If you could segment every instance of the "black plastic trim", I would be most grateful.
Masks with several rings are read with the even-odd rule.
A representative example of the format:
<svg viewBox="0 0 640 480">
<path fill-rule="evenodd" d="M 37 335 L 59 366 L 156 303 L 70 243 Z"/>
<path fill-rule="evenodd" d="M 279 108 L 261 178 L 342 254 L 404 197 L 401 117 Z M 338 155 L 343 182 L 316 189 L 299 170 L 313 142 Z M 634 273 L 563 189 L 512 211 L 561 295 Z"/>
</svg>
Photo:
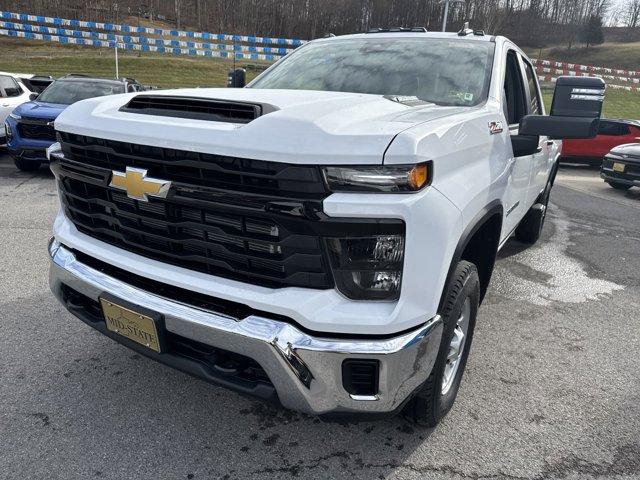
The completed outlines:
<svg viewBox="0 0 640 480">
<path fill-rule="evenodd" d="M 161 95 L 136 95 L 125 105 L 118 109 L 122 112 L 168 117 L 235 123 L 248 123 L 262 115 L 262 105 L 246 102 L 196 97 Z"/>
<path fill-rule="evenodd" d="M 492 217 L 496 215 L 500 215 L 501 223 L 504 218 L 504 210 L 500 201 L 496 199 L 491 202 L 482 209 L 468 225 L 462 234 L 455 249 L 446 279 L 438 308 L 438 312 L 442 312 L 447 294 L 447 289 L 458 263 L 461 259 L 462 255 L 469 243 L 469 242 L 482 226 Z M 495 263 L 495 255 L 497 255 L 497 249 L 494 253 L 494 258 L 492 263 Z M 490 271 L 489 277 L 492 275 Z"/>
<path fill-rule="evenodd" d="M 65 299 L 64 303 L 67 310 L 86 324 L 115 341 L 146 357 L 211 383 L 243 394 L 258 397 L 269 402 L 280 403 L 274 386 L 260 381 L 250 386 L 247 382 L 235 382 L 207 367 L 202 363 L 192 359 L 170 353 L 158 353 L 122 336 L 108 330 L 104 320 L 81 305 L 77 305 Z M 67 286 L 63 285 L 63 289 Z"/>
</svg>

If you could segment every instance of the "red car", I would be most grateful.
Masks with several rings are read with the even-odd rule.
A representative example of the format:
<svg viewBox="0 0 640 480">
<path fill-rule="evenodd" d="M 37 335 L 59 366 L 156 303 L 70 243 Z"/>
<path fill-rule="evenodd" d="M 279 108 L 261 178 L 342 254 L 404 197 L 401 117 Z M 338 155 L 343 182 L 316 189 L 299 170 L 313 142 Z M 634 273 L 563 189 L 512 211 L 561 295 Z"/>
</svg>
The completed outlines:
<svg viewBox="0 0 640 480">
<path fill-rule="evenodd" d="M 568 163 L 579 163 L 600 166 L 605 155 L 613 148 L 619 145 L 629 143 L 636 143 L 640 141 L 640 122 L 633 120 L 624 120 L 602 119 L 600 122 L 598 133 L 596 137 L 592 139 L 585 139 L 563 140 L 560 161 Z"/>
</svg>

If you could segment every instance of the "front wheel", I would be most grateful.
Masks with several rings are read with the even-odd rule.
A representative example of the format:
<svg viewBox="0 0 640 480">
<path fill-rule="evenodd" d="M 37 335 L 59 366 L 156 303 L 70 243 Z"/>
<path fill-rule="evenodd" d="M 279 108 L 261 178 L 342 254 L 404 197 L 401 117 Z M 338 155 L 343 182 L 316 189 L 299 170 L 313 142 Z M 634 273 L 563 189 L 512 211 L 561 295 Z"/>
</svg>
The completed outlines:
<svg viewBox="0 0 640 480">
<path fill-rule="evenodd" d="M 608 181 L 607 183 L 613 188 L 617 190 L 627 190 L 631 188 L 631 185 L 621 183 L 613 181 Z"/>
<path fill-rule="evenodd" d="M 443 332 L 438 356 L 430 376 L 404 409 L 403 415 L 411 421 L 424 426 L 433 427 L 447 414 L 455 402 L 471 346 L 480 296 L 480 284 L 476 266 L 468 261 L 461 261 L 457 265 L 453 276 L 447 288 L 447 295 L 442 314 L 443 324 Z"/>
</svg>

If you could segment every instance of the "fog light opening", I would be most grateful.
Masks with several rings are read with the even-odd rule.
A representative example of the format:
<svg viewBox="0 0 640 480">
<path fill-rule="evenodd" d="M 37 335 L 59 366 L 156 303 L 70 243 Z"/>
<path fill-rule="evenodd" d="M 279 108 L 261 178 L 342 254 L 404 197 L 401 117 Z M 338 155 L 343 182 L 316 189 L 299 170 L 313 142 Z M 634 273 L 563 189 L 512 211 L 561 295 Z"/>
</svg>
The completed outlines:
<svg viewBox="0 0 640 480">
<path fill-rule="evenodd" d="M 354 359 L 348 359 L 343 362 L 342 367 L 342 376 L 343 386 L 353 399 L 360 400 L 377 400 L 377 396 L 379 392 L 379 375 L 380 365 L 378 360 Z"/>
</svg>

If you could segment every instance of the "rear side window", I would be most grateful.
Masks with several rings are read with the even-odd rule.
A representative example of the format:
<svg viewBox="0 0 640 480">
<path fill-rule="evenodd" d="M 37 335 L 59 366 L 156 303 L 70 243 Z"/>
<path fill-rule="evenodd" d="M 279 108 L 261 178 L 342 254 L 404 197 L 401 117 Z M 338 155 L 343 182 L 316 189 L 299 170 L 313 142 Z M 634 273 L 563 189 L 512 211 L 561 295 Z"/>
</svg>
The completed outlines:
<svg viewBox="0 0 640 480">
<path fill-rule="evenodd" d="M 504 87 L 504 94 L 503 103 L 506 116 L 510 125 L 518 124 L 523 116 L 527 114 L 525 90 L 517 55 L 515 51 L 508 51 L 507 60 Z"/>
<path fill-rule="evenodd" d="M 540 99 L 538 93 L 537 85 L 534 71 L 530 63 L 529 63 L 523 59 L 523 61 L 525 68 L 527 80 L 527 87 L 529 91 L 530 97 L 530 106 L 529 113 L 533 115 L 538 115 L 542 114 L 542 111 Z"/>
<path fill-rule="evenodd" d="M 601 120 L 599 126 L 598 135 L 621 136 L 629 133 L 629 129 L 627 125 L 616 122 L 604 120 Z"/>
<path fill-rule="evenodd" d="M 5 97 L 3 98 L 20 96 L 22 94 L 22 90 L 19 85 L 14 78 L 7 76 L 0 76 L 0 96 Z"/>
</svg>

